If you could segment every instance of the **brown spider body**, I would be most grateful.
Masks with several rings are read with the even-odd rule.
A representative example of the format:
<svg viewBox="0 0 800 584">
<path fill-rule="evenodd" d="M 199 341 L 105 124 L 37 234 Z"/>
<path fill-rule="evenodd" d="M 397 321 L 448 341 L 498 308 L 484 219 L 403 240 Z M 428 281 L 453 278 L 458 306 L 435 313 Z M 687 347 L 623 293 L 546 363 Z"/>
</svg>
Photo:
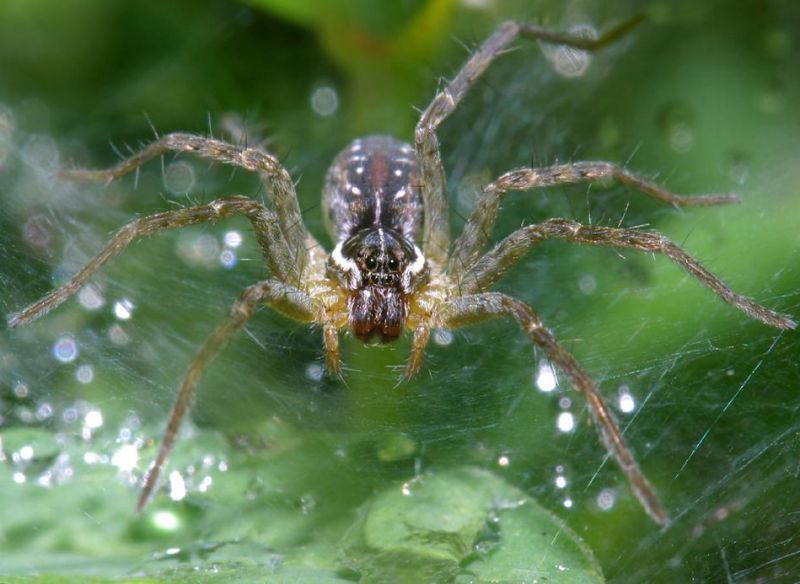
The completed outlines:
<svg viewBox="0 0 800 584">
<path fill-rule="evenodd" d="M 89 281 L 90 277 L 135 240 L 165 230 L 242 215 L 249 219 L 271 277 L 245 288 L 224 320 L 207 338 L 189 365 L 171 412 L 160 448 L 138 498 L 137 509 L 144 508 L 166 463 L 204 370 L 232 337 L 265 304 L 298 322 L 321 325 L 328 371 L 340 373 L 339 331 L 346 328 L 364 342 L 389 343 L 408 331 L 414 336 L 405 375 L 409 378 L 420 370 L 432 329 L 465 327 L 498 318 L 512 318 L 526 336 L 585 399 L 599 438 L 620 467 L 644 509 L 658 524 L 667 525 L 670 517 L 637 462 L 597 384 L 578 361 L 557 340 L 530 305 L 489 288 L 529 250 L 546 239 L 662 254 L 727 302 L 755 319 L 781 329 L 794 328 L 796 322 L 735 292 L 680 247 L 658 233 L 635 229 L 581 224 L 573 220 L 555 218 L 522 226 L 486 251 L 502 198 L 510 191 L 612 179 L 670 205 L 712 205 L 738 202 L 731 194 L 679 196 L 613 163 L 593 161 L 512 170 L 485 185 L 459 237 L 451 241 L 445 178 L 436 131 L 441 123 L 452 113 L 473 84 L 516 38 L 523 37 L 593 51 L 619 38 L 639 21 L 635 17 L 596 39 L 560 33 L 523 23 L 505 22 L 473 54 L 455 77 L 438 92 L 417 123 L 413 147 L 391 137 L 373 136 L 354 141 L 338 155 L 327 175 L 322 204 L 335 246 L 329 255 L 305 227 L 290 173 L 268 152 L 191 134 L 168 134 L 110 169 L 61 171 L 63 179 L 108 181 L 122 177 L 166 152 L 182 152 L 259 173 L 266 185 L 270 206 L 244 196 L 226 196 L 210 203 L 162 212 L 135 220 L 123 227 L 86 266 L 63 285 L 9 318 L 12 327 L 29 323 L 62 303 Z"/>
<path fill-rule="evenodd" d="M 349 330 L 363 342 L 387 343 L 398 339 L 404 331 L 412 295 L 427 278 L 428 270 L 424 256 L 414 242 L 422 226 L 423 206 L 418 184 L 419 178 L 417 161 L 411 146 L 396 139 L 385 136 L 370 136 L 353 142 L 337 156 L 328 172 L 323 197 L 323 204 L 331 236 L 337 243 L 327 262 L 327 274 L 349 292 L 347 307 Z"/>
</svg>

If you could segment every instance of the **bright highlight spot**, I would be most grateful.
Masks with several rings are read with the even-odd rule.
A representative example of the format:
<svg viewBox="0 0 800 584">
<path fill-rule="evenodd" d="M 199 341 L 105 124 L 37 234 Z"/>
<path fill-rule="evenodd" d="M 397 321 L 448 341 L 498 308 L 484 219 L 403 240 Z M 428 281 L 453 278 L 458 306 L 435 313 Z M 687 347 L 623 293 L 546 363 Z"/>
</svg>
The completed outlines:
<svg viewBox="0 0 800 584">
<path fill-rule="evenodd" d="M 567 485 L 567 480 L 564 476 L 560 475 L 558 476 L 557 476 L 555 480 L 555 484 L 557 488 L 562 489 L 566 487 Z"/>
<path fill-rule="evenodd" d="M 125 444 L 118 449 L 113 455 L 111 461 L 112 465 L 116 466 L 121 472 L 130 472 L 136 468 L 139 460 L 138 449 L 134 444 Z"/>
<path fill-rule="evenodd" d="M 102 412 L 98 410 L 92 410 L 85 415 L 84 422 L 84 426 L 89 429 L 97 429 L 103 425 L 103 421 Z"/>
<path fill-rule="evenodd" d="M 180 472 L 176 471 L 172 471 L 169 476 L 170 494 L 170 498 L 175 501 L 179 501 L 185 498 L 187 491 L 184 479 Z"/>
<path fill-rule="evenodd" d="M 336 92 L 333 88 L 326 86 L 317 88 L 312 94 L 311 99 L 311 106 L 313 111 L 317 114 L 324 117 L 330 116 L 336 112 L 338 108 L 338 96 Z"/>
<path fill-rule="evenodd" d="M 539 365 L 536 377 L 536 384 L 540 391 L 545 392 L 551 392 L 558 386 L 556 375 L 554 370 L 548 361 L 542 361 Z"/>
<path fill-rule="evenodd" d="M 79 353 L 78 345 L 75 339 L 71 337 L 62 337 L 56 341 L 53 347 L 53 356 L 59 361 L 63 363 L 68 363 L 74 361 L 77 357 Z"/>
<path fill-rule="evenodd" d="M 178 528 L 179 524 L 178 518 L 174 513 L 167 511 L 158 511 L 153 514 L 152 521 L 156 528 L 166 531 L 173 531 Z"/>
<path fill-rule="evenodd" d="M 635 401 L 632 395 L 626 391 L 623 390 L 619 396 L 619 408 L 622 412 L 627 413 L 633 412 L 636 406 Z"/>
<path fill-rule="evenodd" d="M 573 414 L 569 412 L 561 412 L 558 417 L 557 422 L 557 426 L 560 431 L 566 433 L 572 432 L 575 426 L 575 422 Z"/>
<path fill-rule="evenodd" d="M 135 306 L 131 300 L 127 299 L 123 299 L 114 303 L 113 310 L 114 314 L 118 320 L 127 320 L 131 318 Z"/>
</svg>

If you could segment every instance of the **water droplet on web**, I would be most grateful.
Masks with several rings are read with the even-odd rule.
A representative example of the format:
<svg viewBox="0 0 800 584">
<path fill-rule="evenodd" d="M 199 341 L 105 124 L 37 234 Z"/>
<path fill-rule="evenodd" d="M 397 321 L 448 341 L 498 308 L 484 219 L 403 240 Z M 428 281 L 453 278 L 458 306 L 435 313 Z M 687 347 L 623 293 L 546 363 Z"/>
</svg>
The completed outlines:
<svg viewBox="0 0 800 584">
<path fill-rule="evenodd" d="M 219 258 L 220 262 L 224 267 L 229 268 L 233 268 L 237 263 L 238 259 L 235 252 L 229 249 L 224 249 L 220 254 Z"/>
<path fill-rule="evenodd" d="M 555 72 L 564 77 L 572 78 L 584 75 L 588 69 L 592 58 L 589 51 L 562 45 L 557 45 L 540 41 L 540 45 L 545 56 L 551 63 Z M 570 34 L 579 37 L 589 39 L 598 39 L 597 30 L 592 26 L 587 24 L 575 25 L 569 29 Z"/>
<path fill-rule="evenodd" d="M 65 336 L 57 340 L 53 347 L 52 354 L 59 362 L 66 363 L 74 361 L 78 356 L 79 352 L 78 343 L 73 337 Z"/>
<path fill-rule="evenodd" d="M 433 334 L 433 339 L 436 344 L 440 346 L 446 346 L 451 345 L 454 339 L 454 336 L 452 332 L 446 329 L 436 329 Z"/>
<path fill-rule="evenodd" d="M 41 214 L 36 214 L 29 217 L 24 224 L 22 229 L 24 239 L 32 246 L 43 249 L 49 247 L 53 240 L 53 224 L 48 216 Z"/>
<path fill-rule="evenodd" d="M 124 297 L 123 299 L 114 303 L 113 307 L 113 311 L 116 318 L 120 320 L 128 320 L 130 319 L 135 308 L 134 303 L 130 300 Z"/>
<path fill-rule="evenodd" d="M 634 411 L 636 407 L 635 399 L 631 393 L 627 385 L 622 385 L 619 389 L 619 408 L 621 412 L 626 413 L 630 413 Z"/>
<path fill-rule="evenodd" d="M 595 292 L 597 286 L 597 282 L 595 276 L 591 274 L 583 274 L 579 279 L 578 283 L 578 287 L 581 292 L 586 295 L 590 295 Z"/>
<path fill-rule="evenodd" d="M 536 375 L 535 382 L 539 390 L 543 392 L 551 392 L 557 388 L 558 384 L 555 371 L 549 362 L 542 360 L 539 364 Z"/>
<path fill-rule="evenodd" d="M 88 284 L 82 288 L 78 293 L 78 300 L 81 305 L 88 310 L 96 310 L 102 307 L 105 303 L 105 298 L 100 288 L 97 284 Z"/>
<path fill-rule="evenodd" d="M 223 242 L 226 247 L 231 248 L 236 248 L 240 246 L 243 240 L 242 234 L 238 231 L 233 230 L 225 233 L 223 238 Z"/>
<path fill-rule="evenodd" d="M 573 414 L 569 412 L 562 412 L 558 415 L 557 422 L 557 426 L 558 430 L 564 433 L 569 433 L 573 431 L 575 427 L 575 422 Z"/>
<path fill-rule="evenodd" d="M 658 124 L 664 137 L 671 148 L 677 152 L 684 153 L 690 151 L 693 145 L 694 135 L 694 125 L 692 112 L 688 106 L 679 102 L 674 102 L 664 107 L 659 114 L 658 119 Z"/>
<path fill-rule="evenodd" d="M 194 187 L 196 183 L 196 174 L 194 168 L 189 162 L 180 160 L 171 163 L 166 166 L 164 170 L 163 181 L 164 187 L 173 194 L 184 195 L 190 192 Z"/>
<path fill-rule="evenodd" d="M 333 115 L 337 111 L 339 104 L 337 92 L 332 87 L 326 86 L 317 87 L 312 93 L 311 98 L 311 106 L 313 111 L 319 116 L 326 117 Z"/>
<path fill-rule="evenodd" d="M 604 511 L 608 511 L 615 505 L 616 499 L 616 492 L 612 489 L 603 489 L 598 495 L 596 501 L 598 508 Z"/>
<path fill-rule="evenodd" d="M 91 365 L 85 364 L 79 367 L 76 371 L 76 378 L 79 382 L 83 384 L 87 384 L 92 382 L 94 378 L 94 369 Z"/>
</svg>

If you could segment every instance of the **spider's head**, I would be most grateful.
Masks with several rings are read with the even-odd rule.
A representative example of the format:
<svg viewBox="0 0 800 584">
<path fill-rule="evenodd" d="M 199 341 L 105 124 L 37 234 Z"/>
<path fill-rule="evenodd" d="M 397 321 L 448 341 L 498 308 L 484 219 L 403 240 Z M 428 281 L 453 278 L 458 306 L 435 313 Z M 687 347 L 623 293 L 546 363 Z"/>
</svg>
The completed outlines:
<svg viewBox="0 0 800 584">
<path fill-rule="evenodd" d="M 386 343 L 396 340 L 403 333 L 408 307 L 409 295 L 413 293 L 425 279 L 428 273 L 427 263 L 419 248 L 397 231 L 384 227 L 370 227 L 359 231 L 348 239 L 339 243 L 330 255 L 327 267 L 328 274 L 350 293 L 348 304 L 350 330 L 355 336 L 365 342 L 375 340 Z"/>
</svg>

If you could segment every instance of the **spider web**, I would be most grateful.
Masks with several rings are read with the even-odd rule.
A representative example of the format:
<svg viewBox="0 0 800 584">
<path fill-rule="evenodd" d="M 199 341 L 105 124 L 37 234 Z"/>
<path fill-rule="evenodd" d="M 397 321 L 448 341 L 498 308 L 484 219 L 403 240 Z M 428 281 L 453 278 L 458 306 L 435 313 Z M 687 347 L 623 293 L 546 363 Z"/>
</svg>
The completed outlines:
<svg viewBox="0 0 800 584">
<path fill-rule="evenodd" d="M 156 507 L 166 524 L 131 518 L 135 483 L 142 477 L 131 456 L 151 457 L 178 381 L 197 346 L 222 317 L 240 290 L 266 275 L 246 220 L 155 236 L 136 244 L 104 271 L 84 293 L 30 327 L 0 333 L 0 428 L 3 444 L 2 497 L 44 510 L 5 510 L 0 546 L 43 555 L 50 570 L 68 569 L 55 542 L 68 538 L 67 551 L 110 548 L 108 554 L 138 560 L 177 545 L 175 555 L 201 565 L 207 545 L 229 546 L 228 557 L 244 556 L 252 550 L 228 543 L 258 532 L 259 554 L 304 549 L 310 534 L 329 534 L 373 492 L 412 477 L 466 464 L 492 470 L 561 516 L 587 543 L 612 581 L 781 581 L 800 571 L 797 517 L 798 335 L 770 330 L 725 305 L 664 258 L 549 242 L 532 251 L 496 288 L 532 303 L 558 337 L 598 380 L 647 476 L 656 487 L 676 522 L 664 532 L 651 525 L 595 436 L 584 404 L 508 321 L 437 334 L 419 380 L 396 385 L 409 343 L 379 350 L 344 339 L 345 382 L 324 377 L 320 333 L 263 310 L 206 374 Z M 797 165 L 797 83 L 785 74 L 800 63 L 788 26 L 798 15 L 779 4 L 770 7 L 770 21 L 755 27 L 755 2 L 721 15 L 712 3 L 682 15 L 668 11 L 637 35 L 606 52 L 576 78 L 560 76 L 536 46 L 523 44 L 494 67 L 440 134 L 450 184 L 453 226 L 460 229 L 480 184 L 513 167 L 585 159 L 619 160 L 680 192 L 739 191 L 745 202 L 737 208 L 673 210 L 613 185 L 575 186 L 507 196 L 495 239 L 526 223 L 555 216 L 608 225 L 649 226 L 670 236 L 741 292 L 796 316 L 798 308 Z M 4 314 L 20 308 L 72 274 L 133 216 L 235 193 L 262 196 L 255 179 L 183 157 L 150 164 L 139 175 L 104 187 L 55 182 L 51 171 L 66 161 L 92 165 L 114 162 L 113 151 L 83 149 L 111 137 L 123 154 L 149 136 L 142 120 L 85 128 L 85 136 L 67 138 L 91 113 L 49 125 L 40 120 L 58 108 L 57 95 L 35 104 L 19 98 L 9 77 L 0 118 L 0 281 Z M 315 115 L 307 104 L 316 87 L 337 87 L 316 53 L 307 51 L 308 74 L 288 85 L 286 100 L 264 104 L 272 144 L 296 175 L 308 226 L 323 239 L 317 198 L 326 164 L 347 140 L 347 93 L 338 94 L 340 111 L 331 116 Z M 166 77 L 192 60 L 236 41 L 240 17 L 209 40 L 202 15 L 179 44 L 136 77 L 164 84 Z M 162 113 L 156 130 L 209 131 L 196 112 L 220 107 L 200 101 L 191 116 Z M 117 81 L 127 111 L 137 111 L 136 84 Z M 117 110 L 111 94 L 99 97 L 98 119 L 109 120 Z M 7 570 L 24 572 L 32 557 L 10 554 Z M 236 127 L 236 120 L 215 113 L 210 130 Z M 276 24 L 273 52 L 294 37 Z M 51 508 L 64 514 L 57 523 L 41 518 Z M 614 23 L 624 7 L 595 19 Z M 266 77 L 290 78 L 286 64 Z M 95 533 L 81 526 L 87 514 L 94 517 Z M 242 111 L 252 111 L 254 102 L 233 100 Z M 224 58 L 205 66 L 225 68 Z"/>
</svg>

